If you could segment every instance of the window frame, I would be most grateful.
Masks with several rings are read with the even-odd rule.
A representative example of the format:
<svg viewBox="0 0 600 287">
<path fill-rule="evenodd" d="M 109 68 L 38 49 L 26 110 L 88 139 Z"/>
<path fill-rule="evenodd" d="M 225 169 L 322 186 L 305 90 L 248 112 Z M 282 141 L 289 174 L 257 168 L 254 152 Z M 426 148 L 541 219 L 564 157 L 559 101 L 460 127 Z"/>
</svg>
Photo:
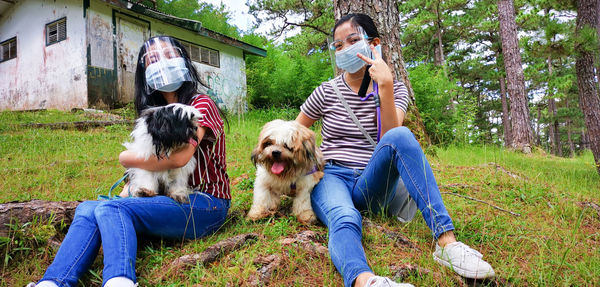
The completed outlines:
<svg viewBox="0 0 600 287">
<path fill-rule="evenodd" d="M 2 62 L 9 61 L 9 60 L 17 58 L 18 46 L 17 39 L 17 35 L 13 37 L 8 39 L 4 41 L 0 42 L 0 63 Z M 4 59 L 4 50 L 5 44 L 9 49 L 9 53 L 8 58 Z M 11 57 L 11 53 L 12 49 L 10 49 L 13 42 L 14 42 L 14 55 L 15 56 Z"/>
<path fill-rule="evenodd" d="M 67 16 L 60 18 L 45 25 L 45 34 L 46 46 L 49 46 L 58 43 L 67 39 L 67 32 L 68 34 L 67 27 Z M 56 33 L 57 33 L 55 42 L 50 42 L 49 28 L 53 25 L 56 25 Z M 62 22 L 64 22 L 64 38 L 60 38 L 59 25 Z"/>
<path fill-rule="evenodd" d="M 191 61 L 202 64 L 208 65 L 213 67 L 220 68 L 220 51 L 216 49 L 209 48 L 204 46 L 195 44 L 187 41 L 180 40 L 185 49 L 189 56 Z M 207 55 L 207 59 L 205 62 L 203 55 L 205 52 Z M 216 61 L 211 62 L 211 59 L 216 59 Z M 198 50 L 195 52 L 191 51 L 194 49 Z M 198 57 L 193 57 L 195 55 Z M 210 56 L 213 55 L 213 57 Z"/>
</svg>

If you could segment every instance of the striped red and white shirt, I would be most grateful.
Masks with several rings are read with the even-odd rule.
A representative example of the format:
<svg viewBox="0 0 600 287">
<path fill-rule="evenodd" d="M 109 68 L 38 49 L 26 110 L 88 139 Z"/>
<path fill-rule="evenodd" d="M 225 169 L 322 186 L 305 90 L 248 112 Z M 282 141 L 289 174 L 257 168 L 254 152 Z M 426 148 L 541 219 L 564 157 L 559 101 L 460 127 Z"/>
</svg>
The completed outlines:
<svg viewBox="0 0 600 287">
<path fill-rule="evenodd" d="M 197 162 L 197 167 L 190 179 L 189 183 L 194 188 L 212 195 L 218 198 L 231 199 L 229 178 L 226 169 L 226 147 L 224 131 L 224 124 L 217 107 L 213 100 L 207 95 L 199 94 L 193 98 L 191 105 L 194 107 L 203 115 L 198 122 L 199 126 L 208 128 L 203 138 L 199 143 L 195 155 Z"/>
<path fill-rule="evenodd" d="M 364 169 L 371 157 L 374 148 L 354 123 L 336 94 L 330 82 L 322 82 L 299 108 L 305 115 L 314 120 L 322 119 L 322 143 L 320 147 L 325 160 L 333 160 L 344 166 L 357 169 Z M 369 135 L 375 140 L 377 136 L 377 120 L 375 100 L 371 97 L 363 102 L 357 93 L 353 92 L 345 82 L 341 75 L 333 79 L 344 98 Z M 395 106 L 406 112 L 409 100 L 407 88 L 402 82 L 394 81 L 394 88 Z"/>
</svg>

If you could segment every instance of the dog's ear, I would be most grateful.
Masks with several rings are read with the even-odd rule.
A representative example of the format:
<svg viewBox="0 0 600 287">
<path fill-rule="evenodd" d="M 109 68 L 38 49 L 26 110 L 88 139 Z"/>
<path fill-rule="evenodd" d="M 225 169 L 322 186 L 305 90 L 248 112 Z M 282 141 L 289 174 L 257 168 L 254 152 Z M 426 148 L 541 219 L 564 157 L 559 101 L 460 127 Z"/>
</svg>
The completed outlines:
<svg viewBox="0 0 600 287">
<path fill-rule="evenodd" d="M 254 149 L 253 150 L 251 154 L 251 160 L 254 166 L 256 167 L 256 164 L 258 152 L 258 147 Z"/>
<path fill-rule="evenodd" d="M 314 132 L 306 127 L 302 126 L 305 131 L 306 138 L 303 142 L 304 150 L 305 148 L 307 158 L 314 164 L 319 171 L 323 171 L 325 163 L 321 152 L 319 148 L 316 143 L 316 138 Z"/>
<path fill-rule="evenodd" d="M 300 124 L 298 124 L 298 137 L 301 142 L 300 144 L 303 148 L 303 155 L 305 159 L 315 165 L 319 168 L 319 160 L 320 156 L 319 151 L 316 145 L 315 135 L 313 131 L 307 128 Z"/>
<path fill-rule="evenodd" d="M 262 152 L 262 148 L 266 124 L 261 131 L 258 137 L 258 142 L 254 149 L 252 151 L 251 156 L 251 160 L 254 166 L 256 167 L 257 163 L 257 159 L 258 155 Z"/>
</svg>

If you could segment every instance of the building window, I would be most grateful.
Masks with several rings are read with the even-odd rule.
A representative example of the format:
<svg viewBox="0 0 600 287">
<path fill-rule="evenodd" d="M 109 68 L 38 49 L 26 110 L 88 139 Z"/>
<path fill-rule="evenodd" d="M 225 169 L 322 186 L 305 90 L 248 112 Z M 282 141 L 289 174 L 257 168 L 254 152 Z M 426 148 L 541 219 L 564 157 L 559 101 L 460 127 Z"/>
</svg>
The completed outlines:
<svg viewBox="0 0 600 287">
<path fill-rule="evenodd" d="M 3 62 L 17 57 L 17 38 L 15 37 L 0 43 L 0 62 Z"/>
<path fill-rule="evenodd" d="M 217 50 L 195 45 L 187 42 L 181 41 L 183 46 L 185 47 L 192 61 L 205 64 L 216 67 L 220 67 L 220 60 L 219 51 Z"/>
<path fill-rule="evenodd" d="M 67 26 L 66 18 L 62 18 L 58 20 L 53 22 L 46 25 L 46 44 L 47 46 L 61 41 L 66 39 L 67 29 L 66 30 Z"/>
</svg>

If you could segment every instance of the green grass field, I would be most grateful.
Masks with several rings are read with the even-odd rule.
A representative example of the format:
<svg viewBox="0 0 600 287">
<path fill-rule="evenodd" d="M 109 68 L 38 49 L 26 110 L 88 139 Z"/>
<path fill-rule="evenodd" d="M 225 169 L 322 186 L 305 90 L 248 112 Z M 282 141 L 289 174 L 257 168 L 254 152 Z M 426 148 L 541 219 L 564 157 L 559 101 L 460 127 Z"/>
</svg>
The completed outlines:
<svg viewBox="0 0 600 287">
<path fill-rule="evenodd" d="M 600 211 L 583 207 L 582 202 L 600 203 L 600 179 L 593 165 L 593 157 L 589 151 L 575 158 L 559 158 L 539 152 L 525 155 L 493 146 L 453 146 L 436 149 L 436 156 L 429 157 L 447 208 L 455 223 L 458 239 L 482 252 L 495 269 L 499 279 L 488 285 L 543 286 L 600 286 Z M 269 286 L 342 286 L 342 280 L 327 255 L 315 255 L 301 248 L 281 244 L 279 240 L 307 229 L 313 230 L 322 238 L 321 243 L 327 245 L 327 229 L 322 225 L 302 226 L 291 216 L 279 215 L 256 222 L 248 222 L 242 217 L 251 205 L 254 167 L 250 161 L 250 154 L 262 125 L 275 118 L 295 119 L 297 110 L 269 110 L 229 116 L 229 129 L 227 133 L 228 169 L 231 178 L 234 198 L 229 220 L 217 234 L 195 241 L 150 241 L 139 245 L 137 269 L 140 286 L 245 286 L 261 266 L 253 262 L 257 257 L 273 254 L 280 255 L 282 262 L 271 278 Z M 90 200 L 107 193 L 109 188 L 124 172 L 116 160 L 132 127 L 127 125 L 117 125 L 80 131 L 22 127 L 24 123 L 48 123 L 91 119 L 83 112 L 68 113 L 53 111 L 34 112 L 1 112 L 0 120 L 0 203 L 38 199 L 58 201 Z M 395 267 L 405 264 L 416 266 L 422 271 L 410 273 L 402 279 L 418 286 L 451 286 L 469 284 L 433 261 L 432 254 L 435 244 L 422 218 L 418 214 L 412 222 L 403 225 L 394 219 L 381 216 L 370 216 L 373 222 L 387 230 L 403 234 L 415 244 L 415 249 L 399 244 L 375 227 L 364 227 L 363 243 L 371 266 L 377 274 L 395 277 Z M 56 239 L 60 241 L 67 227 L 63 225 L 53 227 L 42 222 L 14 223 L 10 236 L 0 238 L 1 273 L 0 286 L 24 286 L 27 282 L 39 279 L 55 254 L 55 249 L 47 240 L 56 233 Z M 257 232 L 261 237 L 211 264 L 184 269 L 168 268 L 172 261 L 185 254 L 198 253 L 221 240 L 247 232 Z M 79 286 L 97 286 L 101 284 L 102 261 L 100 255 L 89 272 Z M 130 109 L 116 112 L 131 119 Z M 490 204 L 479 202 L 461 196 L 476 198 Z"/>
</svg>

